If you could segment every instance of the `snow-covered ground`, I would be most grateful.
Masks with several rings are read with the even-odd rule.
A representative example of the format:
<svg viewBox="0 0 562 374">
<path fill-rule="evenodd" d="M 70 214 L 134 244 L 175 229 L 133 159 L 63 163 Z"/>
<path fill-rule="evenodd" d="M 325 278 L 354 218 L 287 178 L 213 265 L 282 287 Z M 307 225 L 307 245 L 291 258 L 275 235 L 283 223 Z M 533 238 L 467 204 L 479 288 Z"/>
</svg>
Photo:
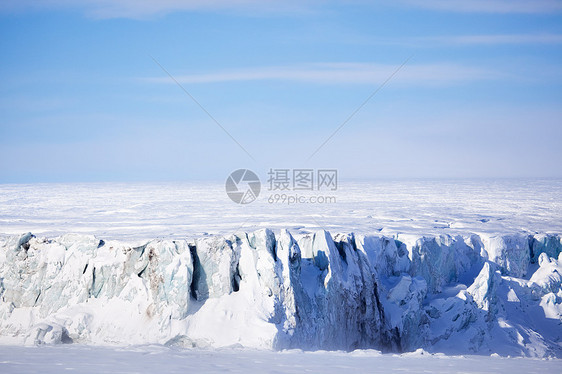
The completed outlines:
<svg viewBox="0 0 562 374">
<path fill-rule="evenodd" d="M 0 185 L 0 234 L 19 234 L 29 231 L 50 236 L 56 236 L 71 232 L 93 234 L 105 239 L 123 239 L 185 238 L 204 234 L 230 234 L 237 231 L 253 231 L 260 228 L 287 229 L 292 233 L 309 230 L 325 229 L 331 232 L 380 234 L 410 233 L 420 235 L 482 233 L 502 234 L 509 233 L 562 232 L 562 180 L 418 180 L 359 182 L 341 182 L 337 191 L 322 192 L 322 195 L 335 195 L 338 202 L 326 204 L 270 204 L 267 197 L 280 191 L 268 191 L 264 184 L 259 199 L 248 205 L 235 204 L 226 195 L 223 183 L 167 183 L 155 184 L 129 183 Z"/>
<path fill-rule="evenodd" d="M 243 206 L 230 202 L 221 183 L 0 185 L 0 339 L 1 372 L 43 372 L 63 366 L 92 368 L 91 372 L 143 371 L 160 361 L 165 371 L 183 370 L 185 365 L 211 372 L 223 369 L 291 372 L 326 367 L 325 371 L 359 370 L 456 372 L 554 372 L 562 365 L 558 359 L 506 359 L 493 356 L 562 357 L 562 180 L 521 180 L 465 181 L 396 181 L 340 183 L 334 204 L 268 204 L 266 191 L 256 202 Z M 397 352 L 424 349 L 426 354 L 382 355 L 374 351 L 351 351 L 360 348 Z M 331 349 L 339 352 L 262 351 L 254 349 Z M 132 361 L 131 366 L 111 364 Z"/>
<path fill-rule="evenodd" d="M 314 352 L 304 352 L 295 350 L 278 352 L 247 350 L 209 350 L 175 349 L 158 346 L 143 346 L 123 348 L 114 348 L 73 345 L 69 346 L 59 346 L 27 347 L 9 346 L 0 347 L 0 373 L 69 373 L 73 372 L 98 374 L 111 373 L 127 374 L 131 373 L 296 373 L 389 373 L 395 372 L 408 373 L 509 373 L 540 374 L 559 373 L 562 362 L 556 359 L 505 358 L 478 356 L 455 356 L 431 355 L 421 352 L 398 355 L 392 354 L 381 354 L 375 351 L 333 352 L 320 351 Z"/>
</svg>

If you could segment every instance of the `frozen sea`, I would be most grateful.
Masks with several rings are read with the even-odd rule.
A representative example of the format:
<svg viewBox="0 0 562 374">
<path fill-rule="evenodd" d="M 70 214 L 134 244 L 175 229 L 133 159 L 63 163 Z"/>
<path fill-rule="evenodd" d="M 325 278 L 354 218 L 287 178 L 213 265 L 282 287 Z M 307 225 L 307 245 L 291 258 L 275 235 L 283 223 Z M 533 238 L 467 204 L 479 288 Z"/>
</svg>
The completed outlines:
<svg viewBox="0 0 562 374">
<path fill-rule="evenodd" d="M 383 235 L 406 234 L 419 234 L 423 235 L 481 233 L 495 234 L 516 233 L 562 233 L 562 179 L 506 179 L 502 180 L 407 180 L 356 182 L 340 182 L 337 191 L 322 191 L 321 196 L 334 196 L 337 202 L 323 203 L 270 203 L 272 194 L 294 196 L 294 191 L 269 191 L 264 185 L 258 200 L 246 205 L 236 204 L 227 197 L 223 183 L 100 183 L 78 184 L 0 184 L 0 234 L 17 234 L 30 231 L 36 235 L 55 236 L 70 232 L 94 234 L 101 238 L 127 240 L 163 238 L 181 238 L 214 234 L 228 234 L 239 231 L 250 231 L 265 227 L 275 230 L 285 228 L 294 233 L 325 229 L 331 232 L 379 233 Z M 300 192 L 299 196 L 319 195 Z"/>
</svg>

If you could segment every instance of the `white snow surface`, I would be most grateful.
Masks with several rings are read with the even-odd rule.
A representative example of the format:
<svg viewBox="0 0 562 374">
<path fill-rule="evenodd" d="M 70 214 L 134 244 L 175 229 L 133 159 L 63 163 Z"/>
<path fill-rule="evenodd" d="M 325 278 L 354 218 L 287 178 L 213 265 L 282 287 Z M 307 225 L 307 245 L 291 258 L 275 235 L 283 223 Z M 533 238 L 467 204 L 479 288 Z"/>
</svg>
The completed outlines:
<svg viewBox="0 0 562 374">
<path fill-rule="evenodd" d="M 309 232 L 324 229 L 334 233 L 350 233 L 372 234 L 378 232 L 383 235 L 407 234 L 424 235 L 483 233 L 495 235 L 509 233 L 562 233 L 562 179 L 452 180 L 411 180 L 360 182 L 340 182 L 337 191 L 313 191 L 310 195 L 336 196 L 336 203 L 318 204 L 269 204 L 268 196 L 278 194 L 295 195 L 293 191 L 268 191 L 268 184 L 264 181 L 259 199 L 247 205 L 234 204 L 226 195 L 224 183 L 116 183 L 52 184 L 0 184 L 0 234 L 19 234 L 30 231 L 37 235 L 58 236 L 70 232 L 96 235 L 101 238 L 127 240 L 163 238 L 182 238 L 212 234 L 228 235 L 239 231 L 254 231 L 261 228 L 286 229 L 292 233 Z M 298 196 L 310 196 L 307 192 L 300 191 Z"/>
<path fill-rule="evenodd" d="M 343 373 L 429 373 L 443 374 L 458 373 L 505 373 L 542 374 L 559 373 L 562 362 L 558 359 L 514 358 L 504 358 L 496 356 L 450 356 L 430 354 L 421 350 L 405 354 L 385 354 L 372 350 L 359 350 L 351 352 L 333 351 L 306 352 L 298 350 L 292 350 L 276 352 L 257 350 L 225 349 L 208 350 L 194 349 L 179 349 L 153 345 L 116 348 L 93 346 L 73 345 L 69 346 L 40 346 L 36 347 L 2 346 L 0 352 L 0 372 L 5 373 L 42 373 L 46 374 L 78 371 L 85 374 L 117 373 L 121 374 L 156 373 L 222 373 L 226 372 L 239 373 Z"/>
<path fill-rule="evenodd" d="M 446 182 L 414 181 L 342 184 L 337 203 L 329 205 L 276 206 L 260 200 L 245 207 L 226 201 L 222 186 L 184 184 L 0 185 L 0 344 L 53 346 L 53 353 L 65 343 L 88 356 L 86 344 L 123 346 L 153 344 L 163 349 L 170 365 L 188 355 L 211 355 L 200 349 L 218 349 L 227 357 L 224 349 L 374 350 L 386 352 L 426 352 L 430 354 L 544 357 L 562 357 L 562 214 L 560 181 L 511 181 Z M 297 361 L 310 359 L 309 352 L 291 351 Z M 269 352 L 248 354 L 266 362 Z M 39 358 L 46 350 L 24 351 Z M 457 363 L 470 369 L 472 358 Z M 3 357 L 1 365 L 20 365 Z M 5 346 L 15 352 L 28 348 Z M 392 355 L 383 355 L 392 366 Z M 488 357 L 484 362 L 500 362 Z"/>
</svg>

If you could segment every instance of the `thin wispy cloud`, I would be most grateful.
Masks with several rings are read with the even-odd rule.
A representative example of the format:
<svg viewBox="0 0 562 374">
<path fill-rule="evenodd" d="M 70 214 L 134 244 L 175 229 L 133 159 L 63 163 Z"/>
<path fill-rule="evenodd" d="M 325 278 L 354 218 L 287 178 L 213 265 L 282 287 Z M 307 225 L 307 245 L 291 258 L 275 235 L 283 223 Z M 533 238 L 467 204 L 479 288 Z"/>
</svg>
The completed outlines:
<svg viewBox="0 0 562 374">
<path fill-rule="evenodd" d="M 178 82 L 188 84 L 251 81 L 274 80 L 321 84 L 378 84 L 388 76 L 397 66 L 393 65 L 358 63 L 316 63 L 288 66 L 243 68 L 242 69 L 182 75 L 181 72 L 174 76 Z M 405 67 L 395 81 L 401 83 L 431 85 L 444 85 L 472 81 L 498 79 L 508 77 L 505 73 L 474 67 L 449 64 L 419 64 Z M 142 80 L 154 83 L 174 83 L 167 77 L 149 77 Z"/>
<path fill-rule="evenodd" d="M 399 0 L 403 5 L 440 11 L 454 12 L 477 13 L 541 13 L 562 12 L 562 0 L 422 0 Z"/>
<path fill-rule="evenodd" d="M 345 2 L 312 0 L 161 0 L 157 1 L 153 0 L 5 0 L 0 3 L 0 12 L 61 9 L 69 9 L 83 12 L 89 16 L 96 18 L 134 18 L 141 19 L 176 12 L 205 11 L 240 11 L 248 14 L 281 13 L 291 14 L 303 12 L 308 12 L 332 6 L 338 6 Z M 407 7 L 449 12 L 480 13 L 525 13 L 530 14 L 562 12 L 562 0 L 410 0 L 382 0 L 368 1 L 358 0 L 351 5 L 370 7 Z"/>
<path fill-rule="evenodd" d="M 515 34 L 513 35 L 470 35 L 448 36 L 417 38 L 418 41 L 423 41 L 434 42 L 442 44 L 482 45 L 516 44 L 562 44 L 562 34 Z"/>
<path fill-rule="evenodd" d="M 424 48 L 458 46 L 475 46 L 498 45 L 553 45 L 562 44 L 562 34 L 483 34 L 481 35 L 476 34 L 472 35 L 455 35 L 433 36 L 391 37 L 354 36 L 338 39 L 340 43 L 363 45 L 380 45 L 384 46 L 388 45 L 412 48 Z"/>
<path fill-rule="evenodd" d="M 144 18 L 176 12 L 203 11 L 242 11 L 246 13 L 284 13 L 302 11 L 307 11 L 308 4 L 319 3 L 315 1 L 303 1 L 289 0 L 283 1 L 273 0 L 153 0 L 4 0 L 0 5 L 0 11 L 7 12 L 14 12 L 57 9 L 70 9 L 81 11 L 94 18 Z"/>
</svg>

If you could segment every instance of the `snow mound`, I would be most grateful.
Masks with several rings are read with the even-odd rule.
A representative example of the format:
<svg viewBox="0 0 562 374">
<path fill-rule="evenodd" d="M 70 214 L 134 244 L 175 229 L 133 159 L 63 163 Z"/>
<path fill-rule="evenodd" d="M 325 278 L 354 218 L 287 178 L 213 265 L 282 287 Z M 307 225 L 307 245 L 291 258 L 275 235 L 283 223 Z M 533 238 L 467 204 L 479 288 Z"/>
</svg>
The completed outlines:
<svg viewBox="0 0 562 374">
<path fill-rule="evenodd" d="M 264 349 L 346 350 L 373 349 L 380 351 L 462 354 L 470 353 L 544 357 L 551 356 L 562 357 L 562 248 L 560 235 L 444 236 L 425 237 L 340 234 L 333 236 L 325 231 L 293 237 L 286 229 L 276 233 L 265 229 L 226 237 L 214 236 L 193 240 L 153 240 L 136 247 L 120 242 L 106 242 L 93 236 L 69 234 L 52 239 L 35 237 L 31 233 L 0 238 L 0 343 L 55 344 L 75 342 L 93 344 L 140 344 L 153 343 L 193 347 L 246 347 Z"/>
</svg>

